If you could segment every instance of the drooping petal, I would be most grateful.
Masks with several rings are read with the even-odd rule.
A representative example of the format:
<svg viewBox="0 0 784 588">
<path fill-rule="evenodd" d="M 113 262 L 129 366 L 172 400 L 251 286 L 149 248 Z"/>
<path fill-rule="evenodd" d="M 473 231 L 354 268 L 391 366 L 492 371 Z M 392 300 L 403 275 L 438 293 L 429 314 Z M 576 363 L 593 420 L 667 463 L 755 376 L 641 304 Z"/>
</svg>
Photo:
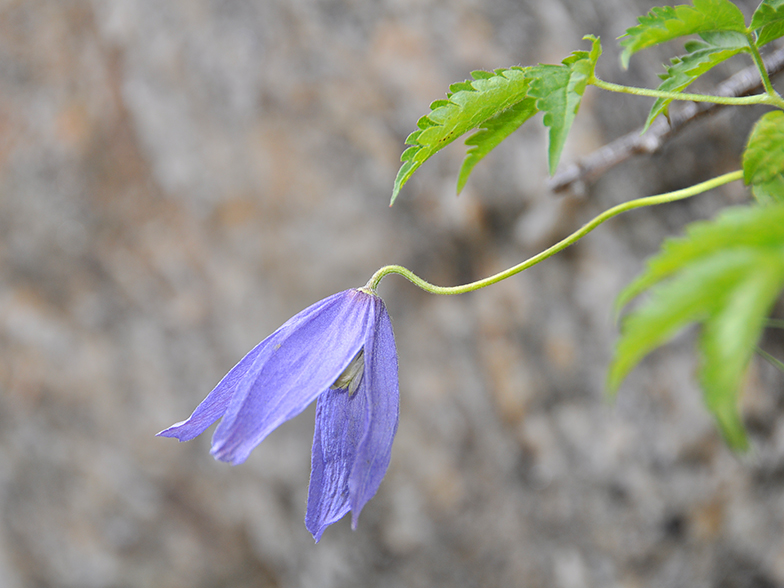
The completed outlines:
<svg viewBox="0 0 784 588">
<path fill-rule="evenodd" d="M 245 356 L 218 384 L 197 407 L 189 418 L 174 424 L 156 435 L 160 436 L 177 438 L 181 442 L 188 441 L 198 436 L 219 418 L 223 416 L 236 389 L 247 378 L 248 372 L 252 370 L 255 362 L 268 344 L 268 340 L 264 340 L 249 352 Z"/>
<path fill-rule="evenodd" d="M 332 390 L 318 398 L 312 457 L 312 467 L 305 524 L 318 543 L 326 527 L 340 519 L 351 509 L 353 515 L 352 525 L 356 527 L 357 518 L 363 507 L 376 492 L 389 464 L 392 442 L 398 425 L 399 399 L 397 375 L 397 357 L 391 323 L 381 298 L 374 297 L 372 315 L 367 327 L 364 350 L 364 373 L 356 393 L 352 395 L 348 389 Z"/>
<path fill-rule="evenodd" d="M 244 462 L 252 450 L 277 426 L 301 412 L 336 380 L 363 346 L 374 297 L 357 290 L 347 290 L 325 299 L 295 316 L 269 337 L 245 376 L 238 383 L 214 435 L 211 453 L 218 459 L 235 464 Z"/>
<path fill-rule="evenodd" d="M 376 493 L 390 463 L 392 443 L 398 427 L 399 405 L 398 361 L 391 321 L 382 300 L 375 296 L 373 319 L 365 341 L 365 366 L 364 377 L 355 396 L 365 396 L 364 406 L 365 412 L 361 420 L 366 424 L 364 434 L 358 445 L 349 479 L 349 495 L 352 514 L 352 528 L 356 529 L 358 518 L 363 507 Z"/>
<path fill-rule="evenodd" d="M 350 510 L 349 491 L 349 477 L 356 453 L 356 449 L 365 431 L 367 425 L 364 421 L 364 417 L 367 413 L 365 405 L 366 396 L 357 394 L 352 395 L 345 389 L 331 389 L 318 397 L 312 454 L 312 464 L 305 524 L 317 543 L 326 527 L 339 520 Z"/>
</svg>

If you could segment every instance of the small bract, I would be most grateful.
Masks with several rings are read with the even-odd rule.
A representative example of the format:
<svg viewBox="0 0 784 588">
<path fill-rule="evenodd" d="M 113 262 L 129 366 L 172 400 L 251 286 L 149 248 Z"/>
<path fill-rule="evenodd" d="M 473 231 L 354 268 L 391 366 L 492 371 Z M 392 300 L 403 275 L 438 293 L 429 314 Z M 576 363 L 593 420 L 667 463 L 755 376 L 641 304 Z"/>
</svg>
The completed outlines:
<svg viewBox="0 0 784 588">
<path fill-rule="evenodd" d="M 236 465 L 245 461 L 253 449 L 280 424 L 302 412 L 310 403 L 317 399 L 316 417 L 306 521 L 306 526 L 318 543 L 326 527 L 352 512 L 352 527 L 356 528 L 360 512 L 377 490 L 389 464 L 393 439 L 397 429 L 399 413 L 398 363 L 391 322 L 382 299 L 367 289 L 351 289 L 333 295 L 309 307 L 293 317 L 253 349 L 229 372 L 186 420 L 175 424 L 157 434 L 185 441 L 195 438 L 218 419 L 222 418 L 213 436 L 211 453 L 216 459 Z"/>
</svg>

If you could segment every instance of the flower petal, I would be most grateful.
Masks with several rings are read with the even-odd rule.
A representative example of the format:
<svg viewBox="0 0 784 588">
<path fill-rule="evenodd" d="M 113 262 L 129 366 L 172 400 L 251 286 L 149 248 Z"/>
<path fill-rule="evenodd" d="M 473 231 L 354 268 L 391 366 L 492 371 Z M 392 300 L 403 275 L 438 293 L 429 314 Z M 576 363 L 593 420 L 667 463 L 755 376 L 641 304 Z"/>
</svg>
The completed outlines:
<svg viewBox="0 0 784 588">
<path fill-rule="evenodd" d="M 349 493 L 349 477 L 356 453 L 356 449 L 368 424 L 363 420 L 367 413 L 365 395 L 350 395 L 346 389 L 331 389 L 318 397 L 312 454 L 312 465 L 305 524 L 317 543 L 326 527 L 342 518 L 350 510 Z"/>
<path fill-rule="evenodd" d="M 246 378 L 249 371 L 253 369 L 254 363 L 268 344 L 268 338 L 260 343 L 254 348 L 229 372 L 197 407 L 188 419 L 181 421 L 158 433 L 158 436 L 177 438 L 181 442 L 188 441 L 199 435 L 225 413 L 230 401 L 236 390 Z"/>
<path fill-rule="evenodd" d="M 352 526 L 356 527 L 357 518 L 363 507 L 376 492 L 389 464 L 392 442 L 398 425 L 399 401 L 397 370 L 397 359 L 391 322 L 381 299 L 374 296 L 372 317 L 368 323 L 365 341 L 365 374 L 355 394 L 350 394 L 346 389 L 330 390 L 318 398 L 312 455 L 312 467 L 305 524 L 318 543 L 327 526 L 342 518 L 349 510 L 353 511 Z"/>
<path fill-rule="evenodd" d="M 374 307 L 373 320 L 365 342 L 365 368 L 364 377 L 355 396 L 365 398 L 366 417 L 362 420 L 366 423 L 366 429 L 357 449 L 349 480 L 349 493 L 352 515 L 352 528 L 356 529 L 358 518 L 363 507 L 376 493 L 390 463 L 392 443 L 397 430 L 399 414 L 398 361 L 391 321 L 381 298 L 374 297 Z"/>
<path fill-rule="evenodd" d="M 264 341 L 265 345 L 243 379 L 239 382 L 214 435 L 211 452 L 216 458 L 236 465 L 245 461 L 252 450 L 277 426 L 300 413 L 338 378 L 363 345 L 374 297 L 358 290 L 347 290 L 325 299 L 295 316 Z"/>
</svg>

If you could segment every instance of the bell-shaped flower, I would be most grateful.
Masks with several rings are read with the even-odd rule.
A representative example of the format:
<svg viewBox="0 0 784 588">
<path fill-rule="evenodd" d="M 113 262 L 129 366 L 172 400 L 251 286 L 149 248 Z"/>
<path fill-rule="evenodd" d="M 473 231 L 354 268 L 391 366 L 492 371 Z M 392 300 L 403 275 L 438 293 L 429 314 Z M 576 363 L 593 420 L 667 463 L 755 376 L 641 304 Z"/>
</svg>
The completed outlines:
<svg viewBox="0 0 784 588">
<path fill-rule="evenodd" d="M 157 434 L 185 441 L 193 439 L 221 417 L 213 437 L 211 453 L 215 458 L 235 465 L 244 462 L 255 447 L 279 425 L 300 413 L 317 398 L 315 431 L 312 452 L 312 467 L 305 524 L 318 542 L 326 527 L 352 512 L 352 527 L 356 528 L 360 511 L 376 492 L 389 464 L 393 439 L 398 426 L 399 404 L 397 356 L 391 322 L 383 301 L 370 290 L 353 288 L 331 296 L 298 313 L 248 353 L 219 383 L 187 420 L 175 424 Z"/>
</svg>

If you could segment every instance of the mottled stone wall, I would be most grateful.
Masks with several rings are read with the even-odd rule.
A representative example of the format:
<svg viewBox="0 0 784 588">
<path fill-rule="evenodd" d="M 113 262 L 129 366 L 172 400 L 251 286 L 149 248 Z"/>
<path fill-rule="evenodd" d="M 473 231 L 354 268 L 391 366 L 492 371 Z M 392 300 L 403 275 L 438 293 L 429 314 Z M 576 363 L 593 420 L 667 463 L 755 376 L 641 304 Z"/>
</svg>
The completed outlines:
<svg viewBox="0 0 784 588">
<path fill-rule="evenodd" d="M 537 120 L 479 165 L 461 197 L 453 195 L 462 148 L 453 145 L 418 172 L 393 209 L 386 207 L 404 138 L 431 101 L 474 69 L 559 61 L 592 32 L 606 39 L 599 74 L 607 79 L 652 86 L 669 49 L 635 55 L 630 72 L 620 71 L 613 40 L 653 3 L 618 0 L 511 1 L 199 0 L 6 0 L 0 3 L 0 587 L 433 587 L 767 587 L 784 585 L 784 427 L 781 374 L 754 361 L 743 406 L 757 450 L 741 459 L 727 451 L 700 402 L 690 332 L 641 364 L 612 405 L 603 398 L 603 375 L 615 335 L 611 301 L 666 234 L 748 196 L 737 184 L 687 202 L 628 214 L 538 268 L 481 292 L 454 298 L 429 297 L 393 276 L 380 288 L 393 318 L 400 356 L 401 422 L 388 475 L 353 533 L 347 520 L 330 528 L 316 546 L 303 524 L 310 459 L 313 409 L 271 434 L 244 465 L 234 468 L 209 457 L 209 436 L 181 445 L 153 434 L 189 413 L 242 354 L 294 313 L 330 293 L 361 284 L 382 264 L 401 263 L 445 286 L 478 278 L 518 262 L 616 202 L 679 187 L 738 167 L 738 157 L 752 118 L 735 110 L 701 123 L 658 155 L 615 168 L 580 196 L 556 197 L 546 192 L 546 139 Z M 568 161 L 641 124 L 650 103 L 589 91 L 564 156 Z"/>
</svg>

